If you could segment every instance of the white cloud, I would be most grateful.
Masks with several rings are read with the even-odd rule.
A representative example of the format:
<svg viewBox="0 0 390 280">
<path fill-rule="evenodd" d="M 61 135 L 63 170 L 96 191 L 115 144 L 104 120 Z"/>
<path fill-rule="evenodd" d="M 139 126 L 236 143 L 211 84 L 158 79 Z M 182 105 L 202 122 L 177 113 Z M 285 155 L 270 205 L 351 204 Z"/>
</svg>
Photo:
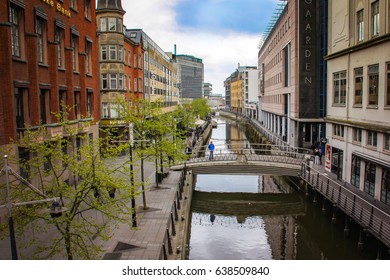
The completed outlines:
<svg viewBox="0 0 390 280">
<path fill-rule="evenodd" d="M 126 10 L 124 21 L 127 28 L 142 28 L 165 52 L 173 52 L 174 44 L 177 44 L 177 53 L 192 55 L 202 59 L 205 67 L 205 76 L 204 81 L 213 84 L 213 93 L 224 93 L 223 81 L 236 69 L 238 64 L 256 66 L 257 64 L 257 46 L 261 35 L 253 35 L 242 33 L 235 33 L 222 30 L 218 33 L 212 33 L 205 30 L 186 28 L 176 25 L 174 6 L 180 0 L 149 0 L 147 1 L 122 1 L 123 8 Z"/>
</svg>

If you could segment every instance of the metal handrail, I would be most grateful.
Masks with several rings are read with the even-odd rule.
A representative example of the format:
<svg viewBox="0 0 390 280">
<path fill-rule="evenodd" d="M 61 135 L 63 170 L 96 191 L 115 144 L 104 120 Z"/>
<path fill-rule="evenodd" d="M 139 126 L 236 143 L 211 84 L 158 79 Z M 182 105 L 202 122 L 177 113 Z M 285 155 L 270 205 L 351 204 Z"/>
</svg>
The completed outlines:
<svg viewBox="0 0 390 280">
<path fill-rule="evenodd" d="M 370 229 L 381 240 L 388 245 L 390 245 L 390 215 L 362 197 L 347 188 L 338 182 L 328 177 L 323 175 L 319 172 L 305 163 L 302 163 L 301 172 L 301 178 L 304 179 L 318 191 L 322 193 L 326 198 L 330 200 L 351 216 L 361 223 L 363 227 Z"/>
</svg>

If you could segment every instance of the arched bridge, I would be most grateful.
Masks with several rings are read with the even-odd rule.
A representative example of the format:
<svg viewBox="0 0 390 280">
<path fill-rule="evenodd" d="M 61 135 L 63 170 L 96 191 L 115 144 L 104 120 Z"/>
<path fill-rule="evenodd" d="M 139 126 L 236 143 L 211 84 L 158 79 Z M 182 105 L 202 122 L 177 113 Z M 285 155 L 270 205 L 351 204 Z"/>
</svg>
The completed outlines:
<svg viewBox="0 0 390 280">
<path fill-rule="evenodd" d="M 306 155 L 294 149 L 288 149 L 280 150 L 281 146 L 267 145 L 262 145 L 265 147 L 255 148 L 242 148 L 216 149 L 211 160 L 208 152 L 205 147 L 197 156 L 192 155 L 187 161 L 177 165 L 171 166 L 171 170 L 180 170 L 184 168 L 192 170 L 194 174 L 253 174 L 268 175 L 291 176 L 299 176 L 299 172 Z"/>
</svg>

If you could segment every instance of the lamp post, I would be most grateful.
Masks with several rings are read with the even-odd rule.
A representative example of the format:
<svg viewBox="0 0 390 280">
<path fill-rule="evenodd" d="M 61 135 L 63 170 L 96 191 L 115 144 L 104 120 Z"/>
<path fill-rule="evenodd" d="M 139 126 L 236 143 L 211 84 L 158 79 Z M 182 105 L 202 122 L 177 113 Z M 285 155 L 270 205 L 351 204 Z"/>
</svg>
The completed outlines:
<svg viewBox="0 0 390 280">
<path fill-rule="evenodd" d="M 5 162 L 4 170 L 6 177 L 6 191 L 7 199 L 8 219 L 10 237 L 10 241 L 12 258 L 14 260 L 18 260 L 17 251 L 15 236 L 13 220 L 12 211 L 12 205 L 10 193 L 9 180 L 8 161 L 8 157 L 6 154 L 4 157 L 4 164 Z"/>
<path fill-rule="evenodd" d="M 55 197 L 56 198 L 47 198 L 47 196 L 19 175 L 12 170 L 8 165 L 8 157 L 6 154 L 4 157 L 4 167 L 0 173 L 5 173 L 6 179 L 6 190 L 7 204 L 3 205 L 0 205 L 0 208 L 8 208 L 8 223 L 10 236 L 11 254 L 13 260 L 18 260 L 18 258 L 16 242 L 14 226 L 13 217 L 12 207 L 17 206 L 28 205 L 40 203 L 52 202 L 57 206 L 51 209 L 52 213 L 59 214 L 66 210 L 66 208 L 63 208 L 59 202 L 59 198 Z M 9 182 L 9 173 L 11 173 L 17 178 L 24 183 L 31 189 L 39 194 L 46 199 L 24 202 L 16 203 L 12 203 L 11 198 Z"/>
<path fill-rule="evenodd" d="M 130 165 L 130 174 L 131 190 L 131 194 L 132 214 L 132 227 L 137 227 L 136 210 L 136 206 L 134 190 L 134 179 L 133 160 L 133 151 L 132 147 L 134 142 L 131 131 L 132 129 L 132 124 L 129 124 L 129 141 Z"/>
<path fill-rule="evenodd" d="M 137 227 L 137 220 L 136 205 L 134 187 L 135 189 L 134 182 L 134 177 L 133 156 L 133 149 L 132 147 L 134 142 L 131 131 L 132 131 L 132 124 L 129 124 L 128 139 L 128 141 L 113 141 L 111 142 L 118 143 L 122 142 L 129 143 L 129 150 L 130 170 L 130 176 L 131 198 L 132 218 L 132 227 Z"/>
</svg>

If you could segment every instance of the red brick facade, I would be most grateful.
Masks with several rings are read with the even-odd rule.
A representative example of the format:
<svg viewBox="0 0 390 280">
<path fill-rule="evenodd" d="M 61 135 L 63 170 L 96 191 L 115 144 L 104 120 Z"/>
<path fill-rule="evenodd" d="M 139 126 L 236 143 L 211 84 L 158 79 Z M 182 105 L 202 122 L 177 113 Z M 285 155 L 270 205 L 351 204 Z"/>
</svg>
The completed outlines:
<svg viewBox="0 0 390 280">
<path fill-rule="evenodd" d="M 93 119 L 94 124 L 100 119 L 98 79 L 98 39 L 96 32 L 95 0 L 85 1 L 74 1 L 75 7 L 70 7 L 70 1 L 56 0 L 5 0 L 0 2 L 0 139 L 0 146 L 8 144 L 11 139 L 15 139 L 20 131 L 27 127 L 41 124 L 54 125 L 58 121 L 52 113 L 60 112 L 60 95 L 66 101 L 66 105 L 77 109 L 70 110 L 70 119 L 82 122 Z"/>
</svg>

